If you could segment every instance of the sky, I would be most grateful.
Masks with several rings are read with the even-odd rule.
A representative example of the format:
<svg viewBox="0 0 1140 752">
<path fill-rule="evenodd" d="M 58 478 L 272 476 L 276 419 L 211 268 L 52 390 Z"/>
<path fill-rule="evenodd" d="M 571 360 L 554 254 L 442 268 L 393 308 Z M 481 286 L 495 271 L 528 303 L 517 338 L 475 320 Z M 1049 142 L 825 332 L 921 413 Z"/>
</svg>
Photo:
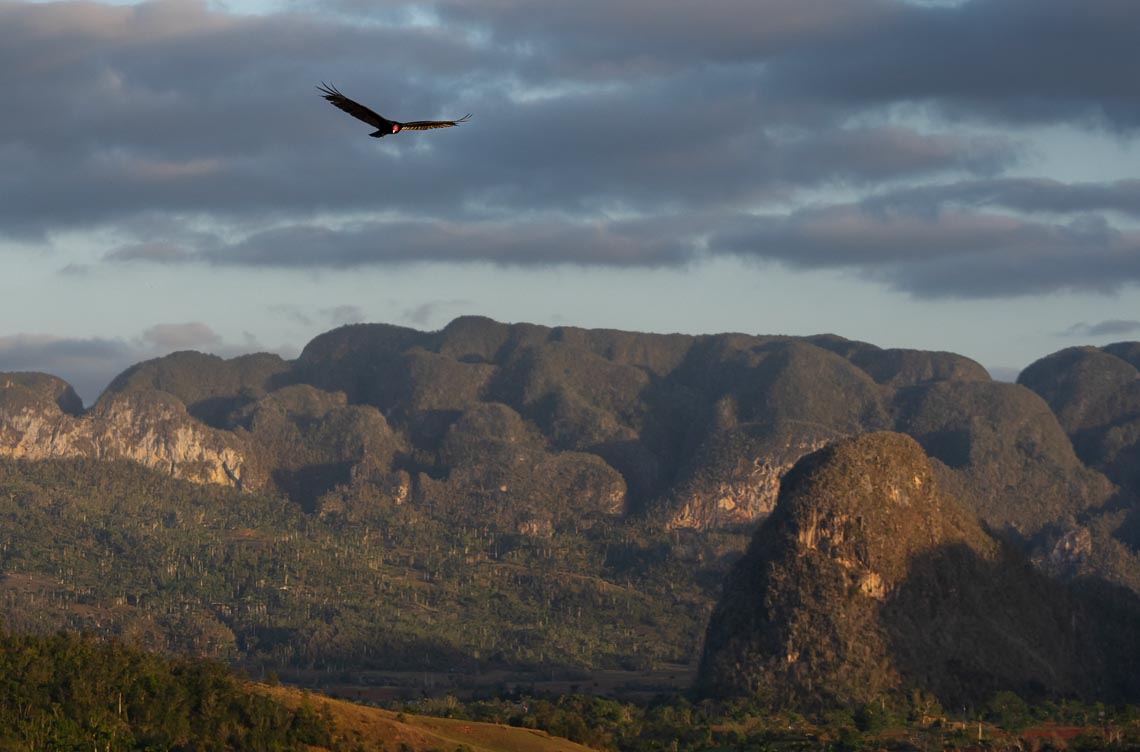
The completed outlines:
<svg viewBox="0 0 1140 752">
<path fill-rule="evenodd" d="M 65 2 L 0 1 L 0 371 L 45 371 L 67 378 L 89 404 L 113 376 L 136 361 L 188 348 L 225 356 L 268 350 L 294 358 L 313 336 L 348 322 L 384 322 L 434 331 L 458 315 L 479 314 L 502 321 L 686 333 L 837 334 L 882 346 L 958 351 L 1008 379 L 1037 358 L 1068 346 L 1140 339 L 1140 9 L 1137 0 L 575 0 L 388 0 Z M 369 139 L 370 127 L 327 104 L 314 87 L 323 82 L 395 120 L 473 118 L 459 127 Z"/>
</svg>

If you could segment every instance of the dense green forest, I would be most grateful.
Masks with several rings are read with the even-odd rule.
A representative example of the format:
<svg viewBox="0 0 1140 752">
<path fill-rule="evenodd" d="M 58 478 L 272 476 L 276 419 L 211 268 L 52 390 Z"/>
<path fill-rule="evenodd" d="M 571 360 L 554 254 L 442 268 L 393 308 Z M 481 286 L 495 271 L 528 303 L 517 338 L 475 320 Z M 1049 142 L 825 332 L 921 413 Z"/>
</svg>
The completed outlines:
<svg viewBox="0 0 1140 752">
<path fill-rule="evenodd" d="M 255 676 L 288 668 L 316 668 L 334 672 L 375 668 L 467 671 L 490 666 L 517 668 L 638 668 L 693 659 L 721 578 L 735 552 L 744 548 L 742 533 L 662 533 L 603 519 L 582 521 L 578 531 L 541 538 L 502 533 L 478 524 L 477 510 L 465 518 L 431 519 L 412 506 L 371 504 L 369 513 L 352 518 L 308 514 L 288 500 L 177 481 L 129 462 L 74 461 L 0 462 L 0 613 L 10 628 L 24 632 L 87 631 L 164 653 L 206 656 L 243 665 Z"/>
<path fill-rule="evenodd" d="M 0 633 L 0 750 L 55 750 L 88 749 L 113 751 L 140 750 L 270 750 L 299 749 L 306 745 L 330 746 L 333 729 L 332 720 L 308 703 L 291 710 L 268 698 L 251 692 L 220 663 L 201 660 L 173 660 L 123 646 L 120 642 L 99 642 L 78 635 L 58 634 L 52 636 Z"/>
</svg>

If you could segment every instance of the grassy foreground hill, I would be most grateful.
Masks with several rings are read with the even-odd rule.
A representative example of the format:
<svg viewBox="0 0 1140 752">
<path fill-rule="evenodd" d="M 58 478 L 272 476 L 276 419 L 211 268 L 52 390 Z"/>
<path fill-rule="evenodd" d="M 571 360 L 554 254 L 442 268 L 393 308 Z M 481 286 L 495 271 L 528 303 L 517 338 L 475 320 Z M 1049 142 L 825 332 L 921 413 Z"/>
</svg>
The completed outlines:
<svg viewBox="0 0 1140 752">
<path fill-rule="evenodd" d="M 535 730 L 490 723 L 479 723 L 401 714 L 315 696 L 303 691 L 241 681 L 215 661 L 167 659 L 114 642 L 100 642 L 74 635 L 40 636 L 0 632 L 0 750 L 91 749 L 124 752 L 131 750 L 348 750 L 356 752 L 452 750 L 458 748 L 481 752 L 572 752 L 588 748 Z"/>
<path fill-rule="evenodd" d="M 590 747 L 552 736 L 544 731 L 500 724 L 417 715 L 364 706 L 330 698 L 314 696 L 296 689 L 256 684 L 248 687 L 251 692 L 268 697 L 295 712 L 306 707 L 312 708 L 323 718 L 327 719 L 332 730 L 329 741 L 332 746 L 349 749 L 355 752 L 384 752 L 395 749 L 411 752 L 430 752 L 459 749 L 475 752 L 586 752 Z"/>
</svg>

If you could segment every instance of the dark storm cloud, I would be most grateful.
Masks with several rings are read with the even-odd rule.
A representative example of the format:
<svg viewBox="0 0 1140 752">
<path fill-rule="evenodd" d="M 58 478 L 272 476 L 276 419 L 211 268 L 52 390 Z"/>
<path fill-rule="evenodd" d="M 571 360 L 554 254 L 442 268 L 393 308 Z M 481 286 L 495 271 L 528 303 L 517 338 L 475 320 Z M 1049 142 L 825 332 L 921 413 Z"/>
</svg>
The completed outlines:
<svg viewBox="0 0 1140 752">
<path fill-rule="evenodd" d="M 590 0 L 556 4 L 514 0 L 367 3 L 329 0 L 324 13 L 239 16 L 218 11 L 202 0 L 162 0 L 131 6 L 0 1 L 0 81 L 10 106 L 0 120 L 0 235 L 49 238 L 60 229 L 112 229 L 121 242 L 103 253 L 106 261 L 318 268 L 416 261 L 652 266 L 685 264 L 709 249 L 781 260 L 792 267 L 845 267 L 922 295 L 997 295 L 1059 288 L 1110 289 L 1136 277 L 1122 254 L 1135 247 L 1128 231 L 1088 221 L 1086 214 L 1137 216 L 1137 180 L 1097 185 L 1001 177 L 1028 152 L 1016 130 L 982 132 L 971 125 L 1032 123 L 1111 128 L 1127 136 L 1140 124 L 1140 58 L 1134 52 L 1140 5 L 1132 0 L 974 0 L 951 7 L 928 7 L 895 0 L 709 0 Z M 312 86 L 325 80 L 391 118 L 475 117 L 460 128 L 372 140 L 368 126 L 327 105 Z M 776 213 L 833 188 L 860 194 L 850 206 Z M 999 283 L 986 275 L 1017 261 L 1041 263 Z M 1024 221 L 1020 214 L 1070 213 L 1063 221 Z"/>
<path fill-rule="evenodd" d="M 1140 320 L 1111 319 L 1095 323 L 1080 322 L 1057 334 L 1060 337 L 1097 337 L 1130 335 L 1140 332 Z"/>
</svg>

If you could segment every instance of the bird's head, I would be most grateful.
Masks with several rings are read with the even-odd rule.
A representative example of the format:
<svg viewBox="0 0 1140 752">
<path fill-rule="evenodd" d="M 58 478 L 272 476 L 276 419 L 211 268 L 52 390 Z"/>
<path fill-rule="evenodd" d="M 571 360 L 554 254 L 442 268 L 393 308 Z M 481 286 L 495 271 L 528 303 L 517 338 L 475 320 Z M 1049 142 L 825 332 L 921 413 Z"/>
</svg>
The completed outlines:
<svg viewBox="0 0 1140 752">
<path fill-rule="evenodd" d="M 397 133 L 401 130 L 401 126 L 397 123 L 393 123 L 391 131 L 393 134 Z"/>
</svg>

